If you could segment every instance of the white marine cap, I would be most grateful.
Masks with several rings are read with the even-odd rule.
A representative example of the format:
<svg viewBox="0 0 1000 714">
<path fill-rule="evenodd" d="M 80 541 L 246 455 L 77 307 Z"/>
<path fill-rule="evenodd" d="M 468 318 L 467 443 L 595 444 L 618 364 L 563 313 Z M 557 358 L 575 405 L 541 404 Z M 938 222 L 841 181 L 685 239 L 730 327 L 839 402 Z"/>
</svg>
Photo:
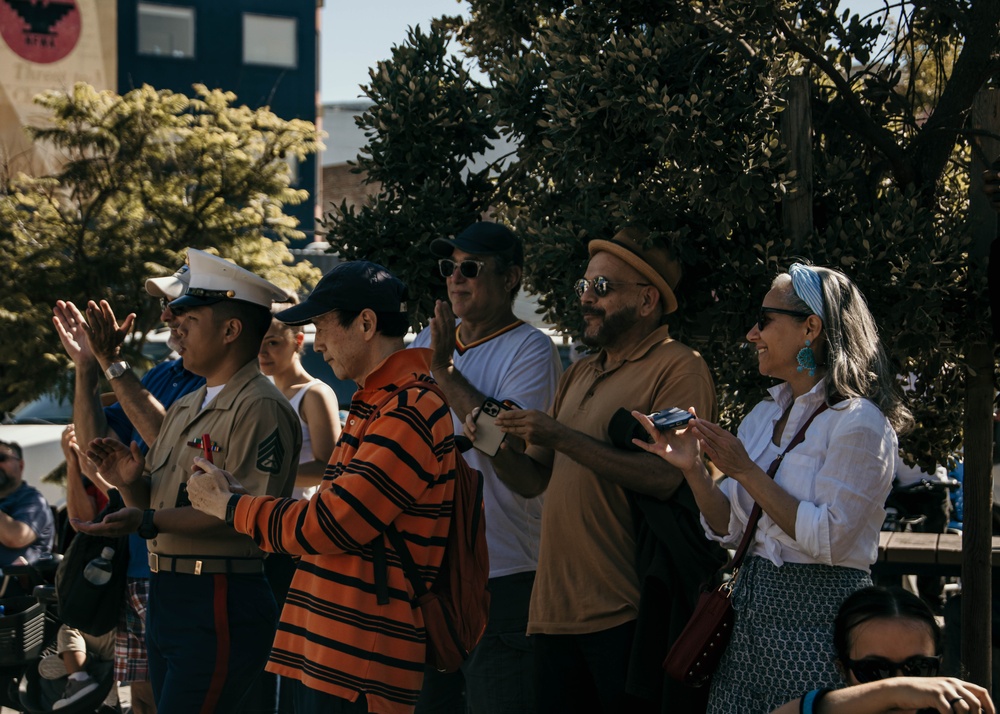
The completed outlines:
<svg viewBox="0 0 1000 714">
<path fill-rule="evenodd" d="M 190 267 L 190 283 L 183 296 L 170 303 L 171 308 L 188 308 L 209 305 L 228 299 L 246 302 L 269 308 L 274 301 L 286 301 L 288 297 L 285 291 L 259 276 L 217 256 L 193 248 L 188 250 L 188 263 Z"/>
<path fill-rule="evenodd" d="M 182 296 L 186 290 L 189 284 L 190 274 L 189 267 L 186 263 L 176 272 L 170 276 L 158 278 L 150 278 L 146 280 L 145 287 L 147 293 L 154 297 L 172 300 L 176 299 Z"/>
</svg>

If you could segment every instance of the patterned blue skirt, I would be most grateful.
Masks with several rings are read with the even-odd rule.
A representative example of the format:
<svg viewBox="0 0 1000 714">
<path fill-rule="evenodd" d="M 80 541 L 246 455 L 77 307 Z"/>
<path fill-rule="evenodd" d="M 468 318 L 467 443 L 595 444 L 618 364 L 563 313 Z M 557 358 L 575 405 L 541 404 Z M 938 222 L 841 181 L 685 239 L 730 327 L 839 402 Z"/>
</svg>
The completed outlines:
<svg viewBox="0 0 1000 714">
<path fill-rule="evenodd" d="M 852 592 L 872 584 L 869 574 L 856 569 L 826 565 L 786 563 L 779 568 L 765 558 L 754 556 L 745 559 L 738 575 L 733 597 L 736 616 L 732 637 L 712 682 L 708 710 L 709 714 L 765 714 L 813 689 L 843 686 L 836 666 L 832 640 L 833 624 L 840 603 Z"/>
</svg>

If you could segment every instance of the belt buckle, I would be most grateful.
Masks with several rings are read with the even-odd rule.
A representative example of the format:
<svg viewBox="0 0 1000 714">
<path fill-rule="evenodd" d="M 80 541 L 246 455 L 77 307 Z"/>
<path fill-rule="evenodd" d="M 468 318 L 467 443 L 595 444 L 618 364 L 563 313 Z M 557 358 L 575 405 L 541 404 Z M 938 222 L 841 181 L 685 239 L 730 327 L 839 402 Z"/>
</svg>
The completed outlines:
<svg viewBox="0 0 1000 714">
<path fill-rule="evenodd" d="M 202 570 L 202 560 L 195 560 L 194 565 L 194 570 L 193 575 L 200 575 Z"/>
<path fill-rule="evenodd" d="M 151 573 L 159 573 L 158 553 L 148 552 L 148 561 Z"/>
</svg>

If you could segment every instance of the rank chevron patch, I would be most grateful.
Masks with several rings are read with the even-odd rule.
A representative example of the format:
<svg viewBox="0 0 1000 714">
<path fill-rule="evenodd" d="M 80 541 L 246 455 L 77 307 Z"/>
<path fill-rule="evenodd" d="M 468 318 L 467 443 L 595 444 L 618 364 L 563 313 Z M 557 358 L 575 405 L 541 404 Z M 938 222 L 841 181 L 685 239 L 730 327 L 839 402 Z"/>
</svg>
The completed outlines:
<svg viewBox="0 0 1000 714">
<path fill-rule="evenodd" d="M 276 427 L 274 432 L 263 440 L 258 445 L 256 467 L 261 471 L 272 474 L 277 474 L 281 469 L 285 453 L 285 450 L 281 442 L 279 432 Z"/>
</svg>

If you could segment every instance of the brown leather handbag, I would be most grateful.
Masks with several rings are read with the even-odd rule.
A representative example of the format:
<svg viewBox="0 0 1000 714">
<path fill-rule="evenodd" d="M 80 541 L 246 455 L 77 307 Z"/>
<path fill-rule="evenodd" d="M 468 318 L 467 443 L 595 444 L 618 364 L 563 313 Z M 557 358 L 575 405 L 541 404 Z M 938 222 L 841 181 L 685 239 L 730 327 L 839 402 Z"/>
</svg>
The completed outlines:
<svg viewBox="0 0 1000 714">
<path fill-rule="evenodd" d="M 666 674 L 673 679 L 694 687 L 702 686 L 709 681 L 717 668 L 731 636 L 735 617 L 731 597 L 740 566 L 744 560 L 762 512 L 759 504 L 754 503 L 744 535 L 731 561 L 724 566 L 720 572 L 733 568 L 733 573 L 731 578 L 718 587 L 701 593 L 688 623 L 671 647 L 663 663 Z M 783 452 L 772 462 L 766 474 L 773 479 L 782 460 L 789 451 L 803 441 L 807 429 L 815 417 L 827 408 L 825 402 L 809 417 Z"/>
</svg>

